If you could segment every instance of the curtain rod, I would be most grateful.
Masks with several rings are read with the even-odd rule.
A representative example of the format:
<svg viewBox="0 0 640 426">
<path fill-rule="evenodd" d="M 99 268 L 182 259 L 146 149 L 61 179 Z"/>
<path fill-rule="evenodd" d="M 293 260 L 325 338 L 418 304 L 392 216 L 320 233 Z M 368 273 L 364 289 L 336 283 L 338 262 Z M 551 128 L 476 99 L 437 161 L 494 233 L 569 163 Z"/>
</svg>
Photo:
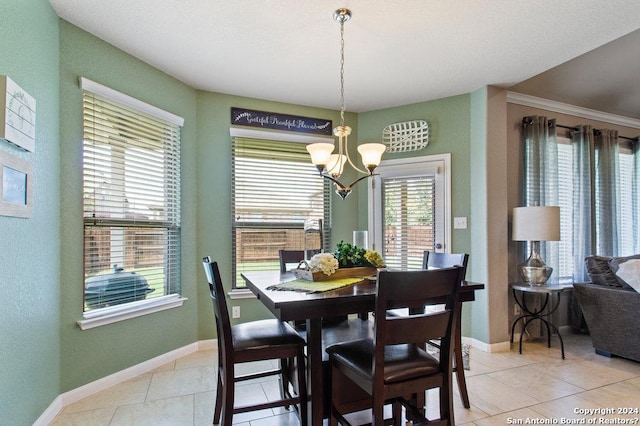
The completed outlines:
<svg viewBox="0 0 640 426">
<path fill-rule="evenodd" d="M 580 129 L 579 128 L 570 126 L 562 125 L 556 123 L 556 127 L 558 127 L 562 128 L 576 131 Z M 639 138 L 638 137 L 632 138 L 619 135 L 618 134 L 618 138 L 621 139 L 628 140 L 634 142 L 638 142 L 639 140 Z M 600 130 L 598 129 L 593 129 L 596 130 Z"/>
<path fill-rule="evenodd" d="M 633 138 L 618 135 L 618 139 L 623 139 L 638 143 L 640 142 L 640 136 Z M 577 127 L 569 126 L 558 124 L 556 122 L 556 127 L 564 128 L 567 129 L 575 131 L 579 130 L 579 128 Z M 533 121 L 531 117 L 524 117 L 521 124 L 525 125 L 532 124 Z M 552 121 L 548 121 L 548 125 L 550 126 Z M 597 130 L 599 129 L 595 129 L 593 130 Z"/>
</svg>

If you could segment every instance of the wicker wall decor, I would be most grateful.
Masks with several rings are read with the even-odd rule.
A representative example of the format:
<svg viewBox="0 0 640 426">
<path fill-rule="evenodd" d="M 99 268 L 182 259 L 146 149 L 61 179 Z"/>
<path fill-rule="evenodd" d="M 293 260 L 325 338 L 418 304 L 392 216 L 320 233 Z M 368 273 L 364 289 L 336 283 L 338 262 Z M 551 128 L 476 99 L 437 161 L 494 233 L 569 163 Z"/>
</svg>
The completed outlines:
<svg viewBox="0 0 640 426">
<path fill-rule="evenodd" d="M 403 152 L 419 150 L 427 146 L 429 141 L 429 127 L 427 122 L 422 120 L 409 121 L 391 124 L 386 126 L 383 130 L 383 142 L 387 147 L 386 152 Z"/>
</svg>

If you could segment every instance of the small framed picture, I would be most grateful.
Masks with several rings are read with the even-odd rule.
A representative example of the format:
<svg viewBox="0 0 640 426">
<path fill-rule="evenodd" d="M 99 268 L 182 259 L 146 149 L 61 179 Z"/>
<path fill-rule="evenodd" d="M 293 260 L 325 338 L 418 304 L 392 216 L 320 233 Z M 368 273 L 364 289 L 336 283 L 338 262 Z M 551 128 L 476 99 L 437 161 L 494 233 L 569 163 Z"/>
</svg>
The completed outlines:
<svg viewBox="0 0 640 426">
<path fill-rule="evenodd" d="M 33 176 L 31 164 L 19 158 L 4 152 L 0 151 L 0 181 L 2 184 L 0 188 L 0 215 L 28 218 L 32 216 L 33 204 L 32 196 L 33 190 Z"/>
</svg>

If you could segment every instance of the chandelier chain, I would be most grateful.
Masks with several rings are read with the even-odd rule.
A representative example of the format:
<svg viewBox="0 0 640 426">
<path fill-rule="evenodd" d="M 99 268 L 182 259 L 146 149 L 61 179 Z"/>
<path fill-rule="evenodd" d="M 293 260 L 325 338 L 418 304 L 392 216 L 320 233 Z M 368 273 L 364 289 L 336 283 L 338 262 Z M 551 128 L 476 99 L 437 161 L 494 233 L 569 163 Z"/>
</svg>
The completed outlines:
<svg viewBox="0 0 640 426">
<path fill-rule="evenodd" d="M 344 24 L 345 20 L 340 18 L 340 35 L 341 39 L 340 41 L 341 51 L 340 68 L 341 104 L 341 109 L 340 113 L 341 121 L 341 126 L 344 126 L 344 115 L 346 107 L 345 108 L 344 85 L 344 61 L 345 57 L 344 52 Z"/>
<path fill-rule="evenodd" d="M 342 8 L 335 11 L 333 15 L 334 20 L 340 24 L 340 125 L 333 128 L 333 134 L 338 137 L 337 153 L 333 154 L 336 148 L 335 143 L 320 142 L 307 145 L 307 149 L 311 155 L 311 159 L 322 177 L 334 182 L 337 194 L 344 200 L 352 191 L 353 186 L 367 178 L 371 177 L 375 168 L 379 165 L 385 145 L 378 143 L 363 143 L 356 148 L 362 157 L 362 162 L 367 170 L 363 170 L 355 165 L 350 156 L 348 146 L 348 137 L 353 130 L 344 124 L 344 119 L 346 108 L 344 90 L 344 68 L 345 56 L 344 25 L 351 17 L 351 10 Z M 343 166 L 347 163 L 356 171 L 365 175 L 356 179 L 348 185 L 344 185 L 338 180 L 342 174 Z"/>
</svg>

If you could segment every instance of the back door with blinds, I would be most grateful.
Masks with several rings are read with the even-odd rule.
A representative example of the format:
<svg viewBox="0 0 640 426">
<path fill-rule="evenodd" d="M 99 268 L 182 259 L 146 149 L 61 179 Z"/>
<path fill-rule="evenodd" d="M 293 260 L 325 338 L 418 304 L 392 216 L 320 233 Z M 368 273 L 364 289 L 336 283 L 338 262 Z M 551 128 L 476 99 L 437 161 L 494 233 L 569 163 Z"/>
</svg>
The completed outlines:
<svg viewBox="0 0 640 426">
<path fill-rule="evenodd" d="M 448 156 L 439 156 L 385 161 L 376 170 L 377 176 L 371 181 L 370 188 L 369 230 L 373 230 L 374 248 L 382 253 L 388 268 L 407 270 L 421 269 L 424 250 L 442 252 L 447 251 L 450 230 L 448 223 L 449 211 L 448 178 Z"/>
</svg>

